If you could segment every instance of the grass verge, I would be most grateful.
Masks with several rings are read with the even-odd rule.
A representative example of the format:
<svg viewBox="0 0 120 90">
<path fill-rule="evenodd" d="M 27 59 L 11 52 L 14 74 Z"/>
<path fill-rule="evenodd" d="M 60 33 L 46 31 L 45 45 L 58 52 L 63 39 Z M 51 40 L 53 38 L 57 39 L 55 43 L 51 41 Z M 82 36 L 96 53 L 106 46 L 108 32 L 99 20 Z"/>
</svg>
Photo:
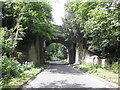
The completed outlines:
<svg viewBox="0 0 120 90">
<path fill-rule="evenodd" d="M 10 79 L 9 82 L 4 85 L 3 84 L 0 88 L 2 88 L 2 90 L 9 90 L 7 89 L 12 90 L 14 90 L 12 89 L 18 88 L 26 83 L 31 81 L 31 79 L 32 81 L 34 77 L 39 73 L 45 69 L 48 65 L 45 65 L 41 66 L 37 68 L 33 68 L 29 70 L 27 70 L 22 73 L 17 77 L 13 78 Z"/>
<path fill-rule="evenodd" d="M 120 83 L 118 81 L 118 74 L 104 68 L 103 68 L 99 65 L 95 65 L 91 63 L 84 63 L 80 65 L 74 65 L 73 63 L 72 67 L 85 71 L 86 71 L 93 74 L 98 76 L 110 82 L 116 83 L 116 84 Z"/>
</svg>

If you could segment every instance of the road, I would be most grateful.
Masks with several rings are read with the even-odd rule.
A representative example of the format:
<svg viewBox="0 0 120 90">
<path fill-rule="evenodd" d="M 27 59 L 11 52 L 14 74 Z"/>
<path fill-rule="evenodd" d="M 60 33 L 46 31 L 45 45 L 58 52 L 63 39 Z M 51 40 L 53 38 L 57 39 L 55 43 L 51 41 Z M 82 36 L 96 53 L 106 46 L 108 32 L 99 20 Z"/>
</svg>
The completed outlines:
<svg viewBox="0 0 120 90">
<path fill-rule="evenodd" d="M 113 88 L 107 83 L 102 81 L 97 78 L 96 78 L 91 75 L 87 73 L 85 73 L 79 70 L 77 70 L 68 65 L 65 65 L 60 63 L 56 61 L 51 61 L 51 63 L 47 69 L 46 69 L 42 72 L 36 76 L 36 78 L 27 85 L 26 88 L 92 88 L 90 89 L 95 88 L 106 88 L 105 90 L 110 90 L 108 89 L 107 88 Z"/>
</svg>

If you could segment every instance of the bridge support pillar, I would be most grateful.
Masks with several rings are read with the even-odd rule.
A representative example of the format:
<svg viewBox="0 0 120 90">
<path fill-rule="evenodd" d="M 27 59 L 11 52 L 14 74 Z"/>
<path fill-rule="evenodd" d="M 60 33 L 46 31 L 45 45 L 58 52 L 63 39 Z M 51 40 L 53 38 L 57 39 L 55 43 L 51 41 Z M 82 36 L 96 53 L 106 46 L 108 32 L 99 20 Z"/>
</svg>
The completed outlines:
<svg viewBox="0 0 120 90">
<path fill-rule="evenodd" d="M 39 47 L 39 58 L 40 64 L 45 64 L 45 43 L 44 45 L 45 41 L 44 39 L 38 39 L 40 40 L 39 45 L 40 49 Z"/>
<path fill-rule="evenodd" d="M 75 63 L 75 45 L 71 45 L 71 47 L 68 47 L 68 55 L 67 60 L 69 64 L 71 64 Z"/>
</svg>

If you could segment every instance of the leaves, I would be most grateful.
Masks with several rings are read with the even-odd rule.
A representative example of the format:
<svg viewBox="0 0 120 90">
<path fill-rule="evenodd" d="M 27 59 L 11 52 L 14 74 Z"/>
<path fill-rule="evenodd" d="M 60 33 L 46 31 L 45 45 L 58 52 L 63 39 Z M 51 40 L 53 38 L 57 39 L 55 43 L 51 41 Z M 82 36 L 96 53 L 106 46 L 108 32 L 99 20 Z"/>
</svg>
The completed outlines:
<svg viewBox="0 0 120 90">
<path fill-rule="evenodd" d="M 15 27 L 17 22 L 19 21 L 19 25 L 22 25 L 24 29 L 20 28 L 19 28 L 20 32 L 21 30 L 25 30 L 26 28 L 26 31 L 34 35 L 38 35 L 45 38 L 54 39 L 54 37 L 53 33 L 55 33 L 56 32 L 55 27 L 51 24 L 52 16 L 51 11 L 52 9 L 50 3 L 42 1 L 40 2 L 7 2 L 3 4 L 3 27 L 8 27 L 8 29 Z M 16 26 L 18 27 L 20 26 Z M 11 22 L 12 21 L 14 22 Z M 8 24 L 9 23 L 11 24 Z"/>
<path fill-rule="evenodd" d="M 29 27 L 28 28 L 27 30 L 33 34 L 35 35 L 39 35 L 39 36 L 51 39 L 54 38 L 53 34 L 55 31 L 55 27 L 49 22 L 52 20 L 51 11 L 52 9 L 49 3 L 45 2 L 39 2 L 35 3 L 37 2 L 31 2 L 33 3 L 29 3 L 27 6 L 28 7 L 27 11 L 29 11 L 25 13 L 25 16 L 30 16 L 25 18 L 26 19 L 24 25 L 25 26 Z"/>
<path fill-rule="evenodd" d="M 66 47 L 58 43 L 54 43 L 54 44 L 49 45 L 46 50 L 46 54 L 48 59 L 52 58 L 53 57 L 63 59 L 63 58 L 67 58 L 66 54 L 67 56 Z"/>
<path fill-rule="evenodd" d="M 118 53 L 120 53 L 120 47 L 119 49 L 120 41 L 120 12 L 119 8 L 120 4 L 116 5 L 116 8 L 111 10 L 110 8 L 111 6 L 111 2 L 85 2 L 79 1 L 81 2 L 75 1 L 77 2 L 70 2 L 66 5 L 66 9 L 67 13 L 65 18 L 64 21 L 63 27 L 66 35 L 68 39 L 73 38 L 74 41 L 75 39 L 77 44 L 81 38 L 87 38 L 88 50 L 102 57 L 111 58 L 117 58 L 117 61 L 119 57 Z M 80 34 L 84 36 L 81 37 L 78 37 Z M 76 41 L 75 37 L 76 37 L 80 38 L 78 39 Z M 76 34 L 72 34 L 75 32 L 77 32 Z M 77 26 L 74 24 L 78 24 Z"/>
<path fill-rule="evenodd" d="M 25 63 L 21 65 L 15 58 L 17 58 L 15 50 L 15 48 L 19 42 L 19 40 L 23 40 L 23 37 L 29 34 L 27 34 L 27 33 L 44 38 L 54 39 L 55 38 L 53 34 L 57 31 L 53 25 L 51 23 L 52 18 L 51 11 L 52 9 L 50 4 L 46 2 L 43 1 L 39 2 L 14 2 L 10 1 L 12 2 L 4 2 L 2 6 L 2 26 L 0 29 L 0 48 L 2 48 L 2 56 L 0 59 L 0 61 L 2 64 L 2 66 L 3 84 L 7 83 L 6 81 L 13 77 L 17 76 L 18 75 L 24 70 L 29 70 L 34 67 L 34 64 L 32 63 L 25 62 Z"/>
</svg>

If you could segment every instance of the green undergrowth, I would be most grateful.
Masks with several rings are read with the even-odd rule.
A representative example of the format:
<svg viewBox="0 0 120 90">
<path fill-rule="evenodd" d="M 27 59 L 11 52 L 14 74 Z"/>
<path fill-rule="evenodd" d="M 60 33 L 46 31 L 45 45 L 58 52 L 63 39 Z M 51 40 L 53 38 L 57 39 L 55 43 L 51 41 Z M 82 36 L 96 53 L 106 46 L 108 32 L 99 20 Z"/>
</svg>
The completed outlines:
<svg viewBox="0 0 120 90">
<path fill-rule="evenodd" d="M 47 67 L 47 63 L 46 65 L 42 65 L 36 66 L 32 63 L 34 62 L 25 62 L 22 64 L 21 64 L 15 60 L 16 59 L 10 58 L 5 57 L 1 59 L 2 67 L 2 75 L 0 89 L 5 90 L 14 90 L 15 88 L 19 88 L 21 86 L 25 84 L 25 82 L 29 82 L 29 81 L 33 80 L 34 77 L 43 70 Z"/>
<path fill-rule="evenodd" d="M 17 88 L 25 82 L 27 81 L 34 76 L 39 72 L 41 72 L 39 71 L 43 68 L 36 68 L 29 70 L 25 71 L 18 76 L 20 77 L 12 78 L 10 79 L 9 82 L 2 86 L 3 89 L 6 90 L 8 88 Z"/>
<path fill-rule="evenodd" d="M 1 90 L 9 90 L 7 89 L 12 90 L 16 88 L 19 88 L 20 86 L 25 84 L 25 82 L 28 82 L 34 79 L 35 76 L 47 67 L 47 65 L 43 65 L 39 67 L 35 67 L 28 70 L 23 71 L 22 73 L 15 77 L 10 77 L 12 78 L 8 80 L 7 83 L 6 83 L 0 87 L 1 88 L 3 89 Z"/>
<path fill-rule="evenodd" d="M 64 64 L 68 64 L 65 58 L 64 60 L 57 59 L 58 62 L 59 60 L 59 62 Z"/>
<path fill-rule="evenodd" d="M 101 65 L 89 63 L 82 63 L 84 64 L 77 65 L 73 64 L 72 66 L 75 68 L 85 71 L 86 71 L 93 74 L 98 76 L 108 81 L 113 82 L 117 84 L 118 84 L 118 67 L 117 69 L 118 66 L 115 62 L 116 66 L 114 64 L 109 68 L 102 68 Z"/>
</svg>

